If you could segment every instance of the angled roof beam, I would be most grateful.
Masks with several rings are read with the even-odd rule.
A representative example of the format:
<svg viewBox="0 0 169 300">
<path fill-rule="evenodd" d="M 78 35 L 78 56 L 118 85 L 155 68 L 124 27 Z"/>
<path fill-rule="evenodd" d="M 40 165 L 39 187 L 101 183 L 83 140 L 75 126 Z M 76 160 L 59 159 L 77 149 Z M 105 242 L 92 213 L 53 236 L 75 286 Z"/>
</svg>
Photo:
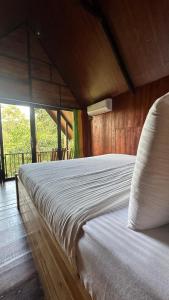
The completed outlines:
<svg viewBox="0 0 169 300">
<path fill-rule="evenodd" d="M 54 121 L 57 125 L 57 111 L 53 110 L 48 110 L 46 109 L 47 112 Z M 68 139 L 72 139 L 73 137 L 73 129 L 69 126 L 69 122 L 68 124 L 68 130 L 67 135 L 68 133 Z M 62 130 L 64 134 L 66 134 L 66 130 L 65 123 L 64 120 L 65 120 L 66 122 L 65 118 L 63 121 L 62 117 L 61 120 L 61 130 Z"/>
<path fill-rule="evenodd" d="M 95 17 L 97 17 L 98 18 L 107 37 L 109 41 L 114 54 L 117 60 L 119 66 L 123 75 L 130 90 L 130 91 L 134 92 L 135 91 L 135 87 L 130 76 L 123 58 L 117 45 L 116 40 L 113 34 L 106 17 L 102 9 L 100 4 L 99 4 L 98 0 L 80 0 L 81 3 L 86 10 Z"/>
</svg>

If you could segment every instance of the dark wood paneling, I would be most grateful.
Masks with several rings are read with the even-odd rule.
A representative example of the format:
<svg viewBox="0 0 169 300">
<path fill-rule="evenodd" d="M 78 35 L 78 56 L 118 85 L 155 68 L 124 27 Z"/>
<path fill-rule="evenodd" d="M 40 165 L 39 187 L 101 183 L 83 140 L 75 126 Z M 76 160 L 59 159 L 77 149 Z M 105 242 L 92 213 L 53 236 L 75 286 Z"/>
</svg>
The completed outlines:
<svg viewBox="0 0 169 300">
<path fill-rule="evenodd" d="M 26 41 L 25 28 L 19 28 L 3 38 L 0 39 L 0 53 L 1 53 L 21 59 L 27 60 L 27 52 Z"/>
<path fill-rule="evenodd" d="M 169 0 L 164 0 L 160 1 L 148 0 L 137 1 L 131 0 L 106 0 L 100 0 L 101 5 L 107 17 L 112 30 L 116 36 L 117 40 L 130 74 L 135 85 L 139 86 L 153 81 L 168 75 L 169 73 L 169 41 L 168 37 L 169 25 L 169 20 L 168 16 L 169 8 Z"/>
<path fill-rule="evenodd" d="M 24 82 L 23 80 L 17 81 L 10 79 L 4 78 L 0 78 L 0 99 L 6 98 L 10 99 L 14 99 L 26 101 L 29 101 L 29 88 L 28 83 Z"/>
<path fill-rule="evenodd" d="M 114 96 L 124 92 L 127 88 L 125 81 L 117 65 L 114 55 L 107 38 L 97 18 L 93 17 L 80 6 L 81 1 L 67 0 L 58 1 L 44 0 L 42 6 L 40 0 L 37 1 L 32 1 L 32 9 L 31 20 L 35 27 L 40 29 L 41 33 L 41 38 L 50 55 L 62 73 L 64 79 L 70 86 L 77 98 L 86 103 L 90 103 L 108 96 Z M 117 45 L 132 81 L 135 86 L 140 86 L 169 75 L 169 40 L 168 36 L 169 28 L 169 20 L 168 16 L 169 4 L 168 0 L 155 1 L 151 0 L 136 1 L 132 0 L 98 0 L 105 15 Z"/>
<path fill-rule="evenodd" d="M 37 59 L 42 59 L 40 60 L 44 61 L 48 63 L 51 63 L 47 55 L 44 50 L 41 46 L 38 40 L 38 36 L 37 38 L 32 32 L 31 37 L 31 57 Z"/>
<path fill-rule="evenodd" d="M 0 55 L 0 76 L 5 76 L 10 77 L 14 79 L 20 79 L 27 80 L 28 79 L 27 64 L 11 58 L 5 57 Z"/>
<path fill-rule="evenodd" d="M 55 67 L 51 66 L 51 73 L 52 81 L 59 84 L 64 85 L 66 85 L 64 81 Z"/>
<path fill-rule="evenodd" d="M 27 20 L 28 16 L 29 10 L 28 11 L 29 1 L 27 0 L 17 0 L 13 1 L 9 0 L 1 0 L 0 19 L 0 36 L 4 35 L 5 34 L 10 31 L 19 24 Z"/>
<path fill-rule="evenodd" d="M 27 18 L 30 11 L 30 20 L 35 32 L 40 31 L 41 33 L 40 38 L 65 81 L 70 87 L 77 99 L 83 103 L 90 103 L 99 100 L 108 96 L 114 96 L 122 93 L 128 90 L 125 80 L 121 72 L 109 42 L 99 21 L 89 13 L 81 6 L 80 1 L 70 0 L 55 1 L 51 0 L 38 1 L 14 0 L 16 1 L 3 0 L 1 4 L 0 17 L 0 36 Z M 107 20 L 106 22 L 110 28 L 110 34 L 112 33 L 120 53 L 127 68 L 129 74 L 135 86 L 139 86 L 169 75 L 169 40 L 168 36 L 169 28 L 169 20 L 168 16 L 169 6 L 169 0 L 144 0 L 140 1 L 128 0 L 98 0 Z M 20 39 L 16 38 L 14 33 L 11 34 L 11 42 L 4 39 L 0 39 L 0 48 L 10 56 L 13 52 L 13 48 L 17 49 L 17 57 L 26 57 L 25 46 L 20 54 L 19 44 L 24 37 L 20 31 Z M 50 59 L 32 34 L 32 42 L 33 46 L 31 52 L 32 56 L 50 63 Z M 28 4 L 32 3 L 30 10 L 28 8 Z"/>
<path fill-rule="evenodd" d="M 31 67 L 32 72 L 32 76 L 37 78 L 45 80 L 50 81 L 51 75 L 50 70 L 50 66 L 47 64 L 33 59 L 32 62 L 32 69 Z"/>
<path fill-rule="evenodd" d="M 43 1 L 43 6 L 40 0 L 32 1 L 32 14 L 31 18 L 35 28 L 39 28 L 41 32 L 41 37 L 43 44 L 48 51 L 64 79 L 74 93 L 77 99 L 84 100 L 89 103 L 95 100 L 114 94 L 116 95 L 127 90 L 128 88 L 119 67 L 108 40 L 98 20 L 83 9 L 79 1 L 69 0 L 56 1 L 48 0 Z"/>
<path fill-rule="evenodd" d="M 40 28 L 42 34 L 41 37 L 46 48 L 62 73 L 64 79 L 68 83 L 78 99 L 87 103 L 92 102 L 107 96 L 116 95 L 127 90 L 127 86 L 118 66 L 107 38 L 97 18 L 93 17 L 80 6 L 80 1 L 67 0 L 59 1 L 45 0 L 41 6 L 41 0 L 33 1 L 31 17 L 35 27 Z M 102 8 L 107 19 L 116 42 L 132 80 L 135 86 L 140 86 L 147 83 L 152 82 L 169 74 L 169 41 L 168 37 L 169 27 L 169 20 L 168 16 L 169 6 L 169 1 L 165 0 L 160 1 L 146 0 L 140 1 L 128 0 L 116 1 L 108 0 L 98 0 Z"/>
<path fill-rule="evenodd" d="M 169 91 L 169 76 L 152 83 L 136 89 L 136 94 L 127 93 L 117 97 L 113 99 L 113 111 L 109 113 L 104 114 L 93 117 L 91 124 L 92 140 L 92 154 L 97 155 L 109 153 L 115 153 L 136 154 L 137 149 L 140 136 L 143 125 L 148 111 L 152 104 L 156 99 Z"/>
<path fill-rule="evenodd" d="M 79 105 L 70 90 L 65 84 L 56 68 L 51 62 L 41 45 L 37 37 L 29 29 L 30 39 L 27 39 L 28 28 L 24 24 L 20 28 L 1 39 L 0 40 L 0 98 L 4 98 L 20 100 L 42 104 L 46 104 L 54 106 L 61 105 L 65 107 L 79 108 Z M 29 42 L 29 48 L 28 45 L 28 40 Z M 30 65 L 27 63 L 30 62 Z"/>
<path fill-rule="evenodd" d="M 60 103 L 59 91 L 59 87 L 57 85 L 38 80 L 32 80 L 32 93 L 33 101 L 36 102 L 44 103 L 45 104 L 46 102 L 51 105 L 58 104 Z"/>
<path fill-rule="evenodd" d="M 44 104 L 47 103 L 50 105 L 56 105 L 66 107 L 79 107 L 74 97 L 70 91 L 67 87 L 61 86 L 61 87 L 54 83 L 42 81 L 37 79 L 33 79 L 32 82 L 32 98 L 35 103 L 40 103 Z"/>
<path fill-rule="evenodd" d="M 74 107 L 72 106 L 77 107 L 78 107 L 76 100 L 74 96 L 68 87 L 62 86 L 60 87 L 61 97 L 61 105 L 66 106 L 68 105 Z"/>
</svg>

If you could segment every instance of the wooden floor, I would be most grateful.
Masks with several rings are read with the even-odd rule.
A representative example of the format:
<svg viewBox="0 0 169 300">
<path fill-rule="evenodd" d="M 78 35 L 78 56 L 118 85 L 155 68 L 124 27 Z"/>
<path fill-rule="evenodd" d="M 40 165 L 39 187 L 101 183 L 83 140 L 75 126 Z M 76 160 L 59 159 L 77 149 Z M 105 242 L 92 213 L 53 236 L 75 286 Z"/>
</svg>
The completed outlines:
<svg viewBox="0 0 169 300">
<path fill-rule="evenodd" d="M 23 226 L 22 220 L 17 210 L 16 204 L 15 185 L 15 181 L 10 181 L 0 186 L 0 299 L 11 300 L 16 300 L 14 299 L 23 300 L 34 300 L 43 299 L 43 292 L 39 282 L 38 276 L 34 265 L 31 253 L 27 243 L 26 234 L 25 230 Z"/>
</svg>

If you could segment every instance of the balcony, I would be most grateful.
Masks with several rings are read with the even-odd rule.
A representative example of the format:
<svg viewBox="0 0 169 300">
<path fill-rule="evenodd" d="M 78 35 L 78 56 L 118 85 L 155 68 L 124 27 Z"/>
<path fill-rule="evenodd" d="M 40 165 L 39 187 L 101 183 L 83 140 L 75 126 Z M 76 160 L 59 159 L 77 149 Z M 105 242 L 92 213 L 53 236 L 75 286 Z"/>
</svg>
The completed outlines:
<svg viewBox="0 0 169 300">
<path fill-rule="evenodd" d="M 3 181 L 7 179 L 13 178 L 22 164 L 26 164 L 34 162 L 45 162 L 69 159 L 73 158 L 74 140 L 74 134 L 73 130 L 74 126 L 74 115 L 72 111 L 58 110 L 52 110 L 41 108 L 36 108 L 25 106 L 12 105 L 4 104 L 0 104 L 0 176 L 0 180 Z"/>
<path fill-rule="evenodd" d="M 23 164 L 27 164 L 32 162 L 32 157 L 31 152 L 19 152 L 17 153 L 5 153 L 4 156 L 4 163 L 5 179 L 9 179 L 14 178 L 15 175 L 18 171 L 19 167 Z M 58 150 L 53 148 L 51 151 L 47 150 L 47 151 L 36 152 L 36 158 L 37 162 L 46 162 L 59 160 L 58 155 Z M 73 150 L 71 149 L 62 148 L 61 151 L 61 159 L 63 160 L 72 159 L 73 157 Z"/>
</svg>

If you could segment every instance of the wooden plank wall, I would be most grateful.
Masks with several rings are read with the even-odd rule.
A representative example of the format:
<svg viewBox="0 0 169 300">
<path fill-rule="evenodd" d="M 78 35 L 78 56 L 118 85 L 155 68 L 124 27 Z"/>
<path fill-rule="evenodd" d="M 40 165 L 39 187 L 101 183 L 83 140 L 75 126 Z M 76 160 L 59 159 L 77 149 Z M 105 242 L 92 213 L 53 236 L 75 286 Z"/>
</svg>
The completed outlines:
<svg viewBox="0 0 169 300">
<path fill-rule="evenodd" d="M 147 114 L 149 109 L 152 104 L 156 99 L 169 91 L 169 76 L 159 80 L 152 83 L 136 89 L 136 94 L 126 93 L 121 95 L 113 99 L 113 110 L 112 112 L 93 117 L 91 124 L 91 141 L 92 155 L 99 155 L 109 153 L 117 153 L 132 154 L 136 154 L 137 149 L 140 136 L 143 125 Z"/>
<path fill-rule="evenodd" d="M 28 65 L 27 42 L 27 29 L 25 25 L 0 39 L 0 98 L 3 99 L 30 101 L 29 96 L 29 86 Z M 78 103 L 56 68 L 52 63 L 43 49 L 37 37 L 30 30 L 31 73 L 32 87 L 32 97 L 31 101 L 41 104 L 47 104 L 53 106 L 57 105 L 66 108 L 79 107 Z"/>
</svg>

